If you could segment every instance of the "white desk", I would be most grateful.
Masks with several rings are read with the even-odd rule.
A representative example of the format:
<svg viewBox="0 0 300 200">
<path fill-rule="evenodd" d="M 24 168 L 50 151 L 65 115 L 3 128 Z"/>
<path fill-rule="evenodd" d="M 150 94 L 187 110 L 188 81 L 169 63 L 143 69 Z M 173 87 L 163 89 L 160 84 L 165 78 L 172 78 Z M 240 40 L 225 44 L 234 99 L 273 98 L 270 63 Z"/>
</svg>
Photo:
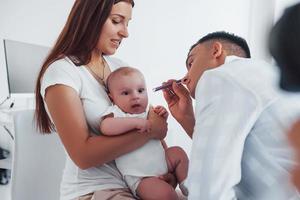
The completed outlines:
<svg viewBox="0 0 300 200">
<path fill-rule="evenodd" d="M 4 149 L 9 151 L 10 153 L 7 159 L 0 160 L 0 168 L 9 169 L 11 169 L 11 164 L 13 149 L 13 139 L 12 130 L 13 126 L 12 125 L 12 121 L 10 120 L 10 116 L 6 113 L 2 113 L 0 110 L 0 147 Z"/>
<path fill-rule="evenodd" d="M 14 154 L 14 136 L 13 113 L 17 111 L 31 109 L 35 108 L 34 107 L 34 98 L 33 94 L 15 94 L 9 99 L 4 103 L 0 106 L 0 147 L 10 151 L 9 157 L 0 161 L 0 168 L 7 169 L 11 169 L 12 167 L 12 161 Z M 11 185 L 9 184 L 7 185 L 0 185 L 0 192 L 1 200 L 9 200 L 12 198 L 10 197 Z M 13 107 L 10 107 L 12 104 L 13 103 Z"/>
<path fill-rule="evenodd" d="M 0 168 L 11 169 L 11 161 L 13 154 L 13 141 L 14 137 L 13 120 L 13 113 L 17 111 L 31 109 L 35 108 L 34 107 L 34 98 L 33 94 L 13 94 L 12 97 L 3 104 L 0 107 L 0 147 L 10 151 L 10 155 L 8 159 L 2 160 L 0 160 Z"/>
</svg>

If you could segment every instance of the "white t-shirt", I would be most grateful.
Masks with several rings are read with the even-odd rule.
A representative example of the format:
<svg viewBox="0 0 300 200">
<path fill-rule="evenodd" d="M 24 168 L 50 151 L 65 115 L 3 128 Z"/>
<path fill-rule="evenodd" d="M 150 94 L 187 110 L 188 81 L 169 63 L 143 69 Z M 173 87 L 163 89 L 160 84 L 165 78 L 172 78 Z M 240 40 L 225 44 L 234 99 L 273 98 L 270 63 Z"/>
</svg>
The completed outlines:
<svg viewBox="0 0 300 200">
<path fill-rule="evenodd" d="M 167 173 L 167 165 L 166 161 L 165 152 L 160 140 L 156 140 L 152 139 L 141 147 L 133 151 L 123 155 L 115 159 L 116 164 L 119 170 L 123 175 L 136 176 L 140 177 L 157 176 L 162 175 Z M 146 112 L 140 114 L 136 114 L 124 113 L 118 106 L 114 105 L 108 108 L 106 112 L 104 112 L 103 116 L 113 113 L 115 117 L 134 117 L 147 119 L 148 108 Z M 140 134 L 145 134 L 144 132 Z"/>
<path fill-rule="evenodd" d="M 43 77 L 41 84 L 41 94 L 44 99 L 47 87 L 58 84 L 62 84 L 73 88 L 81 99 L 87 122 L 90 129 L 96 134 L 100 134 L 98 128 L 102 113 L 112 104 L 105 90 L 104 86 L 100 85 L 97 81 L 85 66 L 75 66 L 69 58 L 65 58 L 56 61 L 48 67 Z M 80 169 L 71 159 L 67 153 L 67 157 L 61 185 L 61 200 L 70 200 L 83 195 L 99 190 L 115 188 L 125 188 L 127 187 L 122 178 L 122 176 L 116 167 L 115 162 L 111 162 L 100 166 L 94 167 L 84 170 Z M 105 59 L 111 70 L 112 71 L 119 67 L 126 65 L 119 60 L 106 56 Z M 45 104 L 49 117 L 50 115 L 45 102 Z M 70 113 L 70 115 L 77 114 L 75 113 Z"/>
</svg>

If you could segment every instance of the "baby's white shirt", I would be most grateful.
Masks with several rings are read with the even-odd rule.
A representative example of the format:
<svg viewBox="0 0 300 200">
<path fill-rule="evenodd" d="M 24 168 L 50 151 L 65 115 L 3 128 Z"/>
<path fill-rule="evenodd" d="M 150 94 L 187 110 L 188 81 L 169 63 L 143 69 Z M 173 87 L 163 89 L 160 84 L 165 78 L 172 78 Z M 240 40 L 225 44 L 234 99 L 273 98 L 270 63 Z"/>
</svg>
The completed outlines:
<svg viewBox="0 0 300 200">
<path fill-rule="evenodd" d="M 156 176 L 165 174 L 168 170 L 166 160 L 165 151 L 160 140 L 155 140 L 151 140 L 141 147 L 133 151 L 123 155 L 115 159 L 117 167 L 124 177 L 126 175 L 141 177 Z M 115 118 L 118 117 L 135 117 L 147 119 L 148 110 L 140 114 L 136 114 L 124 113 L 118 106 L 114 105 L 108 108 L 104 113 L 103 116 L 113 113 Z M 146 133 L 139 133 L 142 134 L 148 134 Z"/>
</svg>

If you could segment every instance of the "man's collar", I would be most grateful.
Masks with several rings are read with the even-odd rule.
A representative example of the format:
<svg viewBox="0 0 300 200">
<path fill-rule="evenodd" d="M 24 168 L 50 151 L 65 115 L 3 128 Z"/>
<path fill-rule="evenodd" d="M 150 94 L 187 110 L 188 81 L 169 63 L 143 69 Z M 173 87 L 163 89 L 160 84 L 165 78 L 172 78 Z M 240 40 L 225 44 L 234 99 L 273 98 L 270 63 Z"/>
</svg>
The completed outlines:
<svg viewBox="0 0 300 200">
<path fill-rule="evenodd" d="M 226 56 L 224 64 L 227 63 L 231 62 L 238 59 L 242 59 L 244 58 L 233 55 L 229 55 L 231 56 Z"/>
</svg>

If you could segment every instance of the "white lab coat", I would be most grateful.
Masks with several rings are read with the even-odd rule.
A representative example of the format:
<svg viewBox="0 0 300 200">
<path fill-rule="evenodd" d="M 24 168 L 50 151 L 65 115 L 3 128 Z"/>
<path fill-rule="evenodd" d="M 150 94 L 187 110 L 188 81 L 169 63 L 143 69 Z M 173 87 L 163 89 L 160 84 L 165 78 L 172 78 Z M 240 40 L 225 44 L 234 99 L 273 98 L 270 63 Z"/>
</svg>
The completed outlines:
<svg viewBox="0 0 300 200">
<path fill-rule="evenodd" d="M 288 170 L 293 165 L 293 161 L 289 147 L 284 136 L 280 140 L 283 144 L 259 150 L 261 152 L 275 149 L 287 152 L 287 162 L 283 162 L 276 160 L 273 153 L 270 151 L 262 156 L 251 153 L 253 149 L 257 148 L 255 144 L 244 146 L 252 136 L 252 131 L 259 135 L 262 132 L 270 133 L 276 129 L 276 133 L 285 133 L 289 122 L 290 124 L 300 111 L 300 99 L 297 99 L 299 103 L 292 108 L 286 108 L 283 115 L 279 114 L 273 110 L 282 104 L 281 97 L 279 90 L 276 86 L 277 81 L 275 68 L 264 62 L 232 56 L 226 58 L 225 64 L 217 68 L 205 72 L 200 79 L 197 85 L 195 98 L 196 102 L 195 114 L 196 120 L 193 136 L 193 141 L 188 178 L 188 187 L 190 192 L 189 199 L 196 200 L 258 199 L 273 187 L 280 177 L 288 178 Z M 247 171 L 243 166 L 244 164 L 253 167 L 256 163 L 261 164 L 266 160 L 270 161 L 272 167 L 278 167 L 283 170 L 273 171 L 269 176 L 273 179 L 260 184 L 260 191 L 255 187 L 256 181 L 255 179 L 248 182 L 243 178 L 255 175 L 259 177 L 265 173 L 262 166 L 252 171 Z M 252 155 L 245 160 L 241 159 L 246 151 Z M 278 121 L 282 121 L 286 124 L 280 124 L 281 128 L 275 127 L 278 125 Z M 280 138 L 275 135 L 269 140 L 276 140 Z M 266 138 L 259 138 L 259 142 L 264 143 Z M 272 119 L 268 120 L 267 117 L 277 115 Z M 257 127 L 258 122 L 266 121 Z M 247 184 L 240 185 L 241 181 Z M 249 190 L 244 190 L 246 185 Z M 269 124 L 269 126 L 264 127 L 265 124 Z"/>
</svg>

